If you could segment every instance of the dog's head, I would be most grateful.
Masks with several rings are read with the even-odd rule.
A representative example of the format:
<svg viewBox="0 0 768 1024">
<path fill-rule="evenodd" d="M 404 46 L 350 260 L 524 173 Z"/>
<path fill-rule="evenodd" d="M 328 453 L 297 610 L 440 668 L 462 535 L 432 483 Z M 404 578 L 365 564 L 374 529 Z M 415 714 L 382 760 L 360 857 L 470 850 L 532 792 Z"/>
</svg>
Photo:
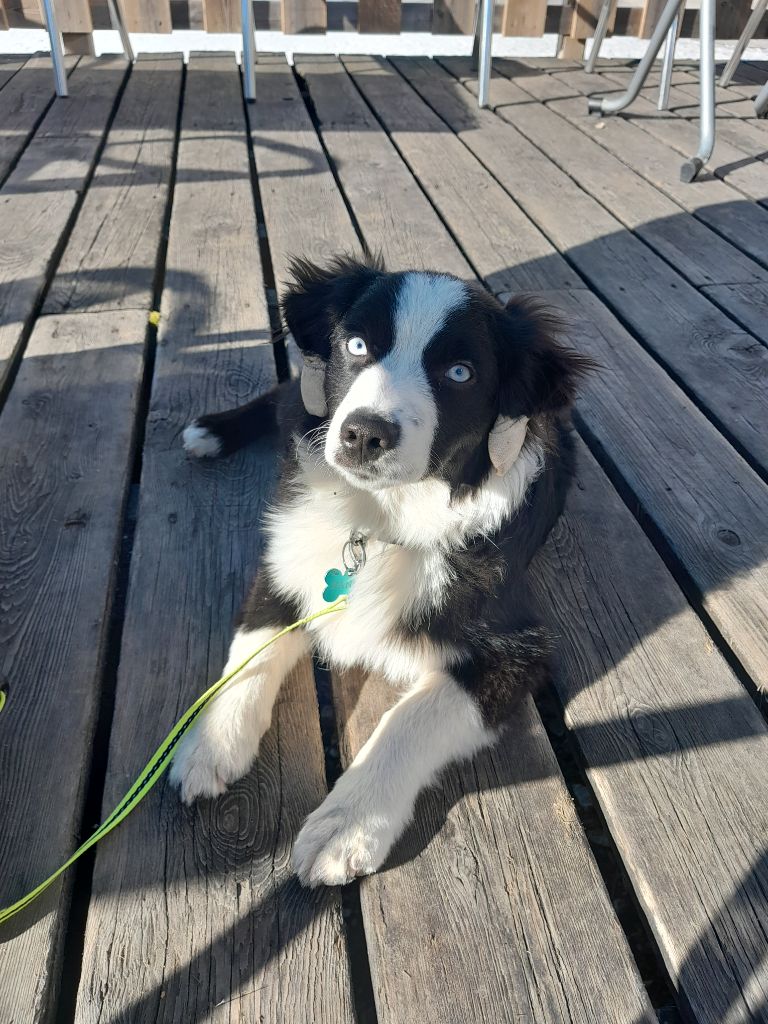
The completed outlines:
<svg viewBox="0 0 768 1024">
<path fill-rule="evenodd" d="M 532 418 L 557 412 L 572 402 L 578 381 L 588 367 L 588 360 L 556 342 L 556 322 L 530 302 L 516 299 L 504 307 L 482 290 L 447 274 L 421 272 L 387 273 L 379 262 L 339 257 L 323 268 L 297 259 L 293 264 L 293 281 L 282 300 L 286 324 L 303 354 L 302 395 L 308 413 L 328 420 L 325 454 L 327 462 L 358 488 L 373 490 L 435 476 L 448 480 L 452 487 L 478 485 L 489 472 L 506 473 L 520 454 Z"/>
</svg>

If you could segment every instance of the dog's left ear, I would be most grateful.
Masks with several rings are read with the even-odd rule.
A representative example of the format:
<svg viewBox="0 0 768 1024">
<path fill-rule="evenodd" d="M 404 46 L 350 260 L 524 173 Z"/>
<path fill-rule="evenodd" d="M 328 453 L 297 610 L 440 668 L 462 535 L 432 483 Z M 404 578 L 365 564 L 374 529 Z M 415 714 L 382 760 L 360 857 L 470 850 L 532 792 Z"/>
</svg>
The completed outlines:
<svg viewBox="0 0 768 1024">
<path fill-rule="evenodd" d="M 372 257 L 361 260 L 351 256 L 337 256 L 322 266 L 297 258 L 290 262 L 291 280 L 282 299 L 282 311 L 288 329 L 302 352 L 301 394 L 306 409 L 312 415 L 323 417 L 327 415 L 327 404 L 325 392 L 325 367 L 330 354 L 331 336 L 336 322 L 383 272 L 382 262 Z"/>
<path fill-rule="evenodd" d="M 495 326 L 500 377 L 498 415 L 489 436 L 488 445 L 490 459 L 497 473 L 503 476 L 517 460 L 526 438 L 531 417 L 544 414 L 555 414 L 569 407 L 575 399 L 580 381 L 596 367 L 592 360 L 561 344 L 557 339 L 564 326 L 555 314 L 530 299 L 517 298 L 511 300 L 503 310 L 498 310 Z"/>
</svg>

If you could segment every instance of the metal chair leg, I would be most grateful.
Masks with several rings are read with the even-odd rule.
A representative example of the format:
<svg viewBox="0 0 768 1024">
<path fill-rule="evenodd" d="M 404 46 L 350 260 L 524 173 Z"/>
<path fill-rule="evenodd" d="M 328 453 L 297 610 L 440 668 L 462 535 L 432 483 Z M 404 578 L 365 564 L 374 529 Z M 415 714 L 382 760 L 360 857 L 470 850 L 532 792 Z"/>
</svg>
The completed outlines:
<svg viewBox="0 0 768 1024">
<path fill-rule="evenodd" d="M 613 5 L 613 0 L 603 0 L 603 4 L 601 8 L 596 27 L 590 54 L 585 66 L 586 72 L 593 74 L 601 47 L 607 33 L 607 29 L 610 16 Z"/>
<path fill-rule="evenodd" d="M 760 118 L 768 116 L 768 82 L 766 82 L 761 89 L 754 101 L 756 116 Z"/>
<path fill-rule="evenodd" d="M 243 44 L 243 88 L 246 101 L 255 101 L 255 41 L 252 0 L 241 0 L 241 20 Z"/>
<path fill-rule="evenodd" d="M 675 47 L 680 33 L 685 5 L 685 0 L 679 6 L 678 12 L 668 32 L 666 39 L 657 107 L 661 111 L 668 109 L 669 101 L 669 95 L 674 64 Z"/>
<path fill-rule="evenodd" d="M 475 4 L 473 34 L 473 45 L 471 59 L 471 70 L 475 72 L 478 70 L 480 45 L 480 32 L 482 20 L 481 16 L 482 0 L 480 0 Z"/>
<path fill-rule="evenodd" d="M 133 63 L 135 58 L 129 34 L 125 26 L 118 0 L 107 0 L 108 8 L 112 27 L 119 33 L 124 51 L 125 55 L 129 62 Z"/>
<path fill-rule="evenodd" d="M 62 40 L 57 23 L 53 0 L 43 0 L 44 15 L 50 42 L 56 94 L 60 97 L 68 97 L 67 78 L 64 63 Z"/>
<path fill-rule="evenodd" d="M 715 0 L 702 0 L 699 17 L 700 23 L 700 138 L 698 151 L 695 156 L 683 164 L 680 177 L 683 182 L 692 182 L 712 155 L 715 139 Z"/>
<path fill-rule="evenodd" d="M 627 89 L 624 93 L 604 97 L 596 96 L 588 98 L 588 112 L 604 115 L 615 113 L 624 109 L 636 99 L 644 83 L 679 10 L 680 0 L 668 0 L 657 23 L 645 53 L 633 76 Z"/>
<path fill-rule="evenodd" d="M 729 84 L 738 66 L 744 51 L 751 41 L 760 24 L 768 6 L 768 0 L 758 0 L 754 8 L 727 64 L 720 78 L 720 85 L 725 87 Z"/>
<path fill-rule="evenodd" d="M 489 96 L 492 53 L 491 55 L 492 31 L 494 5 L 493 0 L 482 0 L 480 19 L 479 62 L 478 87 L 478 103 L 481 108 L 487 107 L 489 103 Z"/>
</svg>

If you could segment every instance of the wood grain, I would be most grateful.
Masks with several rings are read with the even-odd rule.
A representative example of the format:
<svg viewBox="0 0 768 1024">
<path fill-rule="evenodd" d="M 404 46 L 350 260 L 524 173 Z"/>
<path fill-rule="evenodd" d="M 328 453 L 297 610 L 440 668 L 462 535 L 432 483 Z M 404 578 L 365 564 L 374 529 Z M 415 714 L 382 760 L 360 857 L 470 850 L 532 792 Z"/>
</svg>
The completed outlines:
<svg viewBox="0 0 768 1024">
<path fill-rule="evenodd" d="M 436 34 L 473 34 L 476 4 L 474 0 L 434 0 L 432 12 L 432 32 Z"/>
<path fill-rule="evenodd" d="M 380 249 L 386 260 L 393 265 L 407 251 L 414 260 L 414 267 L 444 270 L 465 278 L 475 277 L 472 270 L 459 252 L 392 144 L 382 131 L 338 61 L 318 61 L 296 54 L 296 68 L 308 85 L 320 124 L 321 134 L 366 240 L 370 246 Z M 403 206 L 407 206 L 408 216 L 404 219 L 401 214 Z M 387 188 L 382 188 L 380 182 L 388 182 Z"/>
<path fill-rule="evenodd" d="M 723 438 L 589 290 L 562 290 L 550 293 L 551 302 L 561 307 L 567 316 L 569 337 L 607 369 L 589 380 L 580 410 L 585 427 L 614 463 L 693 580 L 710 615 L 758 685 L 768 688 L 768 655 L 760 638 L 768 628 L 768 489 Z M 551 192 L 544 187 L 550 173 L 540 152 L 526 142 L 507 150 L 497 117 L 477 111 L 469 93 L 428 68 L 421 75 L 403 70 L 467 143 L 507 185 L 527 212 L 557 241 L 556 216 L 565 221 L 563 198 L 572 188 L 564 182 Z M 458 220 L 448 222 L 460 243 L 465 246 L 467 226 Z M 465 127 L 467 118 L 481 118 L 489 127 Z M 733 375 L 729 375 L 731 401 L 738 404 L 743 394 L 733 390 Z M 447 163 L 443 169 L 443 187 L 450 188 L 451 176 Z M 598 279 L 601 293 L 608 289 L 603 274 Z M 751 345 L 765 354 L 765 349 L 753 340 Z M 668 304 L 663 314 L 672 315 Z"/>
<path fill-rule="evenodd" d="M 0 191 L 0 220 L 4 227 L 0 239 L 0 395 L 8 372 L 29 327 L 35 308 L 44 288 L 61 241 L 93 164 L 113 106 L 127 70 L 126 61 L 116 58 L 82 58 L 71 77 L 70 98 L 53 101 L 34 136 Z"/>
<path fill-rule="evenodd" d="M 472 94 L 440 69 L 434 66 L 403 72 L 531 218 L 588 282 L 599 288 L 601 296 L 709 411 L 768 473 L 768 437 L 762 427 L 768 401 L 768 351 L 721 312 L 562 171 L 546 158 L 514 125 L 532 108 L 524 104 L 500 108 L 500 116 L 476 108 Z"/>
<path fill-rule="evenodd" d="M 416 823 L 396 850 L 387 869 L 362 881 L 361 895 L 378 1017 L 381 1024 L 468 1024 L 491 1019 L 503 1021 L 651 1021 L 653 1017 L 595 868 L 533 704 L 528 703 L 499 750 L 462 771 L 451 771 L 419 805 Z M 322 135 L 337 166 L 349 201 L 369 245 L 385 248 L 394 269 L 421 264 L 420 239 L 407 232 L 389 233 L 389 222 L 405 224 L 417 217 L 426 237 L 431 230 L 425 214 L 412 208 L 406 179 L 386 151 L 383 131 L 366 118 L 364 105 L 345 83 L 341 69 L 318 71 L 303 60 L 299 64 L 320 120 Z M 389 687 L 347 676 L 333 680 L 343 760 L 348 764 L 394 695 Z M 358 147 L 365 143 L 389 181 L 387 220 L 353 173 L 346 188 L 345 169 L 355 166 Z M 419 118 L 411 127 L 420 145 L 434 137 Z M 396 105 L 409 124 L 413 112 Z M 376 111 L 385 119 L 377 98 Z"/>
<path fill-rule="evenodd" d="M 291 69 L 282 55 L 259 55 L 256 66 L 256 101 L 248 106 L 251 137 L 276 283 L 280 292 L 288 277 L 288 261 L 293 254 L 322 263 L 340 252 L 354 252 L 360 248 L 357 236 Z"/>
<path fill-rule="evenodd" d="M 547 10 L 546 0 L 505 0 L 502 17 L 501 31 L 504 36 L 538 37 L 544 34 Z"/>
<path fill-rule="evenodd" d="M 672 128 L 666 127 L 670 119 L 659 117 L 654 105 L 640 96 L 635 108 L 642 117 L 644 129 L 624 116 L 597 121 L 587 116 L 586 105 L 583 100 L 564 100 L 553 103 L 551 107 L 566 116 L 598 142 L 672 198 L 679 206 L 689 211 L 751 257 L 768 267 L 768 210 L 751 202 L 726 181 L 715 175 L 706 175 L 687 185 L 679 180 L 680 157 L 684 151 L 690 155 L 689 145 L 696 147 L 696 131 L 684 119 L 678 118 Z M 558 76 L 586 95 L 620 88 L 617 84 L 606 81 L 606 90 L 600 90 L 600 82 L 582 72 L 566 72 Z M 680 138 L 684 149 L 676 149 Z M 741 156 L 735 163 L 744 164 Z M 715 167 L 719 163 L 716 152 Z"/>
<path fill-rule="evenodd" d="M 239 75 L 232 57 L 192 55 L 187 75 L 158 349 L 143 457 L 138 518 L 122 644 L 104 806 L 108 811 L 182 710 L 221 670 L 233 619 L 260 553 L 260 515 L 274 483 L 275 453 L 268 445 L 222 463 L 196 464 L 184 458 L 179 441 L 184 424 L 201 411 L 229 406 L 273 385 L 275 376 L 260 260 Z M 305 664 L 285 686 L 254 770 L 219 800 L 184 808 L 165 782 L 98 852 L 76 1020 L 149 1022 L 236 1018 L 245 1024 L 267 1021 L 352 1023 L 349 982 L 337 894 L 302 890 L 290 875 L 288 860 L 292 837 L 304 815 L 321 800 L 325 790 L 317 706 L 312 677 Z"/>
<path fill-rule="evenodd" d="M 358 31 L 362 33 L 399 33 L 401 26 L 401 0 L 358 0 Z"/>
<path fill-rule="evenodd" d="M 183 62 L 181 55 L 144 55 L 139 57 L 109 133 L 107 141 L 43 307 L 43 313 L 75 311 L 101 312 L 108 309 L 139 308 L 149 311 L 171 175 Z"/>
<path fill-rule="evenodd" d="M 325 0 L 281 0 L 282 24 L 282 31 L 286 33 L 325 32 L 327 23 L 327 13 Z"/>
<path fill-rule="evenodd" d="M 44 317 L 37 323 L 0 420 L 0 519 L 0 597 L 4 610 L 0 639 L 0 672 L 8 685 L 8 701 L 0 719 L 0 867 L 2 907 L 11 904 L 44 879 L 76 848 L 98 704 L 124 496 L 128 481 L 134 418 L 138 402 L 147 321 L 136 311 L 94 318 L 86 316 Z M 0 936 L 0 1019 L 25 1024 L 48 1021 L 55 1003 L 72 874 L 5 927 Z"/>
<path fill-rule="evenodd" d="M 59 29 L 65 37 L 66 46 L 66 34 L 90 34 L 93 27 L 89 3 L 85 0 L 56 0 L 56 13 Z"/>
<path fill-rule="evenodd" d="M 416 820 L 379 873 L 361 880 L 361 896 L 379 1024 L 477 1024 L 491 1020 L 512 1024 L 522 1021 L 550 1024 L 554 1021 L 648 1024 L 655 1019 L 609 902 L 534 705 L 528 698 L 495 750 L 464 767 L 443 773 L 437 786 L 420 798 Z M 396 695 L 385 682 L 348 675 L 333 679 L 342 759 L 347 765 Z"/>
<path fill-rule="evenodd" d="M 681 1001 L 700 1024 L 763 1019 L 768 993 L 768 862 L 763 844 L 768 824 L 768 730 L 760 714 L 718 652 L 640 528 L 606 480 L 583 444 L 578 444 L 579 466 L 563 517 L 534 565 L 541 605 L 560 640 L 561 665 L 555 677 L 569 724 L 585 758 L 589 778 Z"/>
<path fill-rule="evenodd" d="M 24 65 L 31 59 L 25 55 L 17 56 L 8 54 L 0 56 L 0 89 L 4 88 L 5 86 Z M 4 17 L 4 12 L 0 6 L 0 23 Z"/>
<path fill-rule="evenodd" d="M 515 117 L 515 126 L 583 189 L 669 263 L 693 285 L 715 300 L 720 308 L 768 345 L 768 318 L 765 313 L 768 294 L 768 271 L 687 212 L 683 211 L 670 199 L 573 125 L 567 124 L 550 109 L 537 105 L 520 110 Z M 467 86 L 474 94 L 475 86 L 467 80 Z"/>
<path fill-rule="evenodd" d="M 124 23 L 128 32 L 170 33 L 172 29 L 171 11 L 170 0 L 121 0 Z"/>
<path fill-rule="evenodd" d="M 236 33 L 241 31 L 241 5 L 235 0 L 203 0 L 203 22 L 204 30 L 209 33 Z"/>
<path fill-rule="evenodd" d="M 31 57 L 20 71 L 8 80 L 0 95 L 0 184 L 4 182 L 11 168 L 29 141 L 55 95 L 49 58 Z M 76 57 L 65 57 L 65 67 L 70 74 L 77 62 Z"/>
</svg>

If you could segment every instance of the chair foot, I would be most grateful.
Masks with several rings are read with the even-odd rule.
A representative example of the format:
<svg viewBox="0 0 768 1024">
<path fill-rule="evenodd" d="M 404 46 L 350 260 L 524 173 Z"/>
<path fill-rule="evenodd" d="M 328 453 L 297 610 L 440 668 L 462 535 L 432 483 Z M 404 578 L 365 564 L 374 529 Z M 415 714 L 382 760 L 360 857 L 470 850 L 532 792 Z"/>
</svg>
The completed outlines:
<svg viewBox="0 0 768 1024">
<path fill-rule="evenodd" d="M 682 164 L 680 172 L 680 180 L 684 183 L 692 183 L 696 178 L 704 166 L 704 162 L 698 157 L 694 157 Z"/>
</svg>

